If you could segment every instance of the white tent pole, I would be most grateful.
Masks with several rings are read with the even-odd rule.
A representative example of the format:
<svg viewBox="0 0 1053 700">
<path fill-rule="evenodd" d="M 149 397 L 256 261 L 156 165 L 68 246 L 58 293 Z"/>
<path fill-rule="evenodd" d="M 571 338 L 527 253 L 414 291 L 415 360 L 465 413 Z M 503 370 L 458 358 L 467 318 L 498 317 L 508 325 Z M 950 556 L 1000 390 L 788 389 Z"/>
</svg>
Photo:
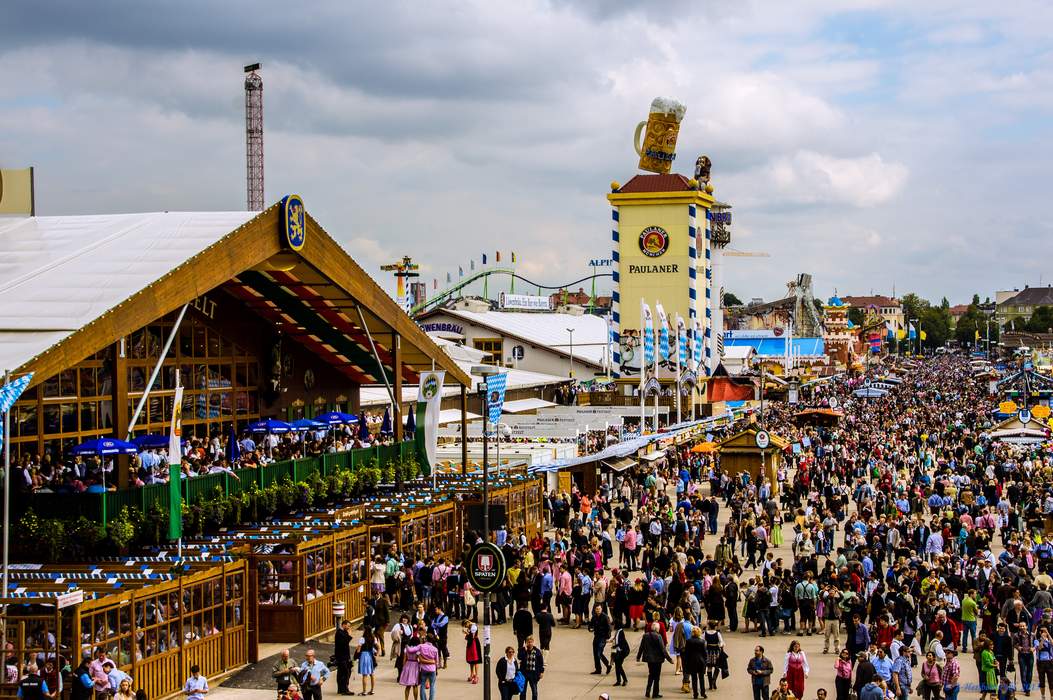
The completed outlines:
<svg viewBox="0 0 1053 700">
<path fill-rule="evenodd" d="M 181 309 L 159 357 L 152 371 L 143 393 L 129 422 L 126 433 L 125 440 L 130 439 L 136 423 L 148 398 L 173 342 L 178 333 L 189 304 L 185 304 Z"/>
</svg>

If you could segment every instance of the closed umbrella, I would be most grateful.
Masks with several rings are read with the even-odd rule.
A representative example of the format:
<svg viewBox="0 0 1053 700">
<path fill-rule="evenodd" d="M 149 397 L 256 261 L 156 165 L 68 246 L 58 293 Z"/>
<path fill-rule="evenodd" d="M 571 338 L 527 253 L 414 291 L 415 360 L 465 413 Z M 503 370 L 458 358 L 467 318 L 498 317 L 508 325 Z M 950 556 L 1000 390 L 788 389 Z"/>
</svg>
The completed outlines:
<svg viewBox="0 0 1053 700">
<path fill-rule="evenodd" d="M 289 423 L 274 419 L 270 418 L 258 421 L 249 424 L 248 428 L 250 432 L 257 433 L 266 433 L 281 434 L 290 432 L 294 429 Z"/>
<path fill-rule="evenodd" d="M 368 442 L 370 438 L 370 434 L 367 422 L 364 413 L 360 413 L 359 418 L 359 439 L 364 442 Z"/>
<path fill-rule="evenodd" d="M 416 428 L 415 419 L 415 412 L 411 406 L 407 419 L 405 427 L 405 431 L 406 435 L 412 436 L 415 432 Z"/>
<path fill-rule="evenodd" d="M 390 413 L 390 409 L 386 408 L 383 417 L 380 432 L 381 435 L 388 435 L 392 434 L 392 422 Z"/>
<path fill-rule="evenodd" d="M 241 446 L 238 440 L 236 432 L 232 426 L 228 437 L 227 454 L 230 464 L 233 465 L 240 459 L 241 451 Z"/>
</svg>

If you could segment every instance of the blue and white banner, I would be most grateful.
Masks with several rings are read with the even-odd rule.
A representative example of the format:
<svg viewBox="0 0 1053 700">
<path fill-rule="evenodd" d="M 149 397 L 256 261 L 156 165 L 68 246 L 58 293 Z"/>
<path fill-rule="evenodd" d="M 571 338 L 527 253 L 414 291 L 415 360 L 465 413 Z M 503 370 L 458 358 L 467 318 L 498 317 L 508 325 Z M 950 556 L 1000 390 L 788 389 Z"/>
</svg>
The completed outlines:
<svg viewBox="0 0 1053 700">
<path fill-rule="evenodd" d="M 704 336 L 701 321 L 696 318 L 692 336 L 692 351 L 693 369 L 698 371 L 703 363 L 704 355 L 704 344 L 703 346 Z"/>
<path fill-rule="evenodd" d="M 688 344 L 685 324 L 683 319 L 677 314 L 676 318 L 679 359 L 679 366 L 683 368 L 688 368 Z"/>
<path fill-rule="evenodd" d="M 654 363 L 655 355 L 655 347 L 653 318 L 650 309 L 646 303 L 641 300 L 641 313 L 643 321 L 643 336 L 642 341 L 644 357 L 644 365 L 641 369 L 641 377 L 645 375 L 646 367 Z"/>
<path fill-rule="evenodd" d="M 0 414 L 9 412 L 11 408 L 28 386 L 34 374 L 30 373 L 12 382 L 0 387 Z"/>
<path fill-rule="evenodd" d="M 29 373 L 12 382 L 6 384 L 0 387 L 0 414 L 8 413 L 14 404 L 28 386 L 33 376 L 33 373 Z M 0 448 L 3 444 L 3 441 L 6 436 L 0 433 Z"/>
<path fill-rule="evenodd" d="M 659 353 L 663 360 L 668 360 L 670 357 L 670 349 L 668 319 L 660 302 L 656 302 L 655 309 L 658 317 L 659 329 Z"/>
<path fill-rule="evenodd" d="M 490 423 L 495 424 L 500 423 L 506 388 L 506 381 L 507 377 L 505 373 L 490 375 L 486 377 L 488 419 Z"/>
</svg>

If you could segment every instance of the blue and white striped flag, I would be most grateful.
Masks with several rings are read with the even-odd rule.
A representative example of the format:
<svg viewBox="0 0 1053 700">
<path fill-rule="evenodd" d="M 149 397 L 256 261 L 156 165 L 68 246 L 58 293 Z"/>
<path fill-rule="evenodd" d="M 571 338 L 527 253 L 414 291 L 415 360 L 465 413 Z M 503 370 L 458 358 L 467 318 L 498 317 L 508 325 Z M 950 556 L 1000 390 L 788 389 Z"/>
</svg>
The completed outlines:
<svg viewBox="0 0 1053 700">
<path fill-rule="evenodd" d="M 668 360 L 671 354 L 670 347 L 668 319 L 660 302 L 656 302 L 655 307 L 658 318 L 659 326 L 659 344 L 658 351 L 663 360 Z"/>
<path fill-rule="evenodd" d="M 487 399 L 488 419 L 490 423 L 497 425 L 500 421 L 506 389 L 506 384 L 507 374 L 502 372 L 497 374 L 489 375 L 485 378 L 487 390 Z"/>
<path fill-rule="evenodd" d="M 643 365 L 641 369 L 641 375 L 647 366 L 653 364 L 655 355 L 654 331 L 653 320 L 650 309 L 647 304 L 641 300 L 641 307 L 642 327 Z"/>
<path fill-rule="evenodd" d="M 0 387 L 0 414 L 8 413 L 11 409 L 13 405 L 28 386 L 33 376 L 33 373 L 29 373 L 12 382 L 6 384 Z M 2 447 L 4 436 L 0 431 L 0 447 Z"/>
<path fill-rule="evenodd" d="M 696 318 L 692 335 L 692 353 L 693 367 L 697 372 L 703 361 L 704 352 L 703 343 L 704 337 L 701 322 Z"/>
<path fill-rule="evenodd" d="M 688 346 L 685 323 L 678 313 L 676 317 L 679 360 L 680 367 L 684 369 L 688 369 Z"/>
<path fill-rule="evenodd" d="M 9 412 L 14 403 L 21 395 L 28 386 L 33 376 L 33 373 L 29 373 L 12 382 L 0 387 L 0 414 Z"/>
</svg>

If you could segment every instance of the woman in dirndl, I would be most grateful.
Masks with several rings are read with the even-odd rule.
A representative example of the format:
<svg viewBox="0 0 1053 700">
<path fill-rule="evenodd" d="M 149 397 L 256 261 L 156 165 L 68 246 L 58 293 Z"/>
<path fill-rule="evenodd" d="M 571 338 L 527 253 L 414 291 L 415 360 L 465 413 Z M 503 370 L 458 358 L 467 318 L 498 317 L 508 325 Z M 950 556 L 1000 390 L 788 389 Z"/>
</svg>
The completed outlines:
<svg viewBox="0 0 1053 700">
<path fill-rule="evenodd" d="M 793 640 L 790 644 L 784 663 L 784 673 L 790 689 L 796 698 L 804 698 L 805 682 L 810 669 L 805 655 L 798 640 Z"/>
<path fill-rule="evenodd" d="M 362 677 L 362 696 L 374 694 L 374 681 L 376 640 L 371 629 L 367 628 L 363 631 L 363 636 L 359 640 L 355 654 L 358 660 L 358 671 Z M 367 678 L 369 687 L 367 694 Z"/>
</svg>

